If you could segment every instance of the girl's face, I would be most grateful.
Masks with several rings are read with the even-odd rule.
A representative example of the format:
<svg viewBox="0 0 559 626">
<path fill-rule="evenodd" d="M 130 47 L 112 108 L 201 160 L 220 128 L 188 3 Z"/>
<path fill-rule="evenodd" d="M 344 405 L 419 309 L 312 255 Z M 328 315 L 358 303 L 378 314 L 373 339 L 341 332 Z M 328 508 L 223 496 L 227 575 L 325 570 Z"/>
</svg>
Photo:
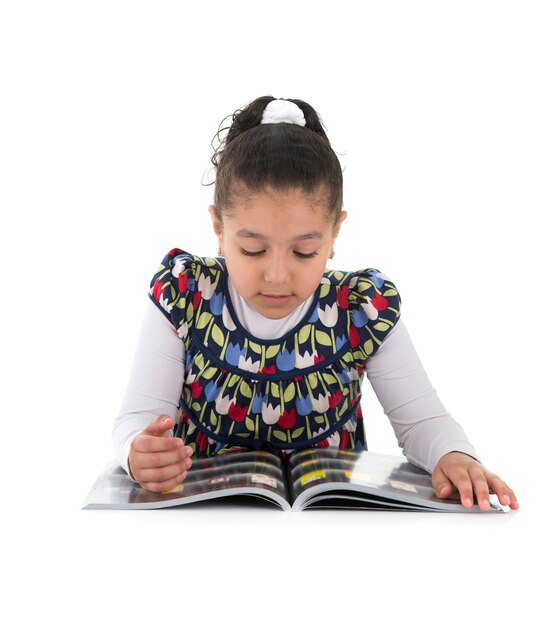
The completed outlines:
<svg viewBox="0 0 559 626">
<path fill-rule="evenodd" d="M 340 227 L 347 214 L 343 210 L 339 221 L 335 227 L 326 213 L 325 195 L 318 194 L 310 197 L 295 189 L 282 193 L 268 187 L 266 192 L 256 193 L 238 198 L 230 215 L 224 215 L 221 223 L 216 217 L 213 205 L 209 207 L 213 223 L 232 283 L 245 301 L 255 310 L 270 319 L 281 319 L 293 311 L 315 292 L 320 282 Z"/>
</svg>

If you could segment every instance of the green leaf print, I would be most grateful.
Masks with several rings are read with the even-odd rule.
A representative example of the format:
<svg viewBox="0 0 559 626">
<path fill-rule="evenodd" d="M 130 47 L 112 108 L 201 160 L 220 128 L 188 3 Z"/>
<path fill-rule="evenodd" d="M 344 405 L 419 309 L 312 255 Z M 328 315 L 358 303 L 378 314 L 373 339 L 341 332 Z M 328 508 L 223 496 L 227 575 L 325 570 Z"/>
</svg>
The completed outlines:
<svg viewBox="0 0 559 626">
<path fill-rule="evenodd" d="M 327 294 L 328 295 L 331 285 L 329 284 L 323 284 L 322 286 L 321 284 L 320 294 L 320 298 L 324 298 Z"/>
<path fill-rule="evenodd" d="M 323 375 L 324 380 L 326 381 L 328 385 L 333 385 L 337 383 L 337 379 L 332 375 L 325 372 Z"/>
<path fill-rule="evenodd" d="M 348 405 L 348 402 L 347 397 L 342 405 L 341 409 L 339 410 L 339 414 L 343 414 L 347 409 Z"/>
<path fill-rule="evenodd" d="M 382 294 L 385 297 L 398 295 L 396 290 L 391 288 L 392 289 L 389 289 Z"/>
<path fill-rule="evenodd" d="M 303 433 L 304 429 L 304 427 L 301 427 L 292 432 L 292 438 L 294 439 L 298 437 Z"/>
<path fill-rule="evenodd" d="M 261 349 L 260 345 L 254 342 L 250 341 L 249 340 L 249 344 L 252 350 L 257 353 L 260 353 Z"/>
<path fill-rule="evenodd" d="M 217 418 L 213 410 L 211 410 L 210 416 L 210 420 L 212 425 L 215 426 L 217 425 Z"/>
<path fill-rule="evenodd" d="M 220 328 L 216 325 L 215 324 L 212 328 L 211 334 L 213 339 L 219 346 L 223 346 L 224 344 L 224 337 L 223 333 Z"/>
<path fill-rule="evenodd" d="M 212 318 L 212 314 L 209 312 L 204 312 L 200 317 L 197 322 L 197 328 L 201 329 L 205 328 Z"/>
<path fill-rule="evenodd" d="M 193 313 L 193 304 L 191 303 L 190 302 L 187 308 L 187 318 L 188 320 L 192 319 Z"/>
<path fill-rule="evenodd" d="M 201 405 L 197 402 L 193 402 L 192 405 L 192 409 L 197 412 L 199 412 L 201 409 Z"/>
<path fill-rule="evenodd" d="M 316 373 L 317 372 L 312 372 L 308 374 L 308 381 L 312 389 L 315 389 L 318 385 L 318 377 Z"/>
<path fill-rule="evenodd" d="M 177 308 L 180 309 L 185 309 L 186 307 L 186 298 L 184 297 L 180 297 L 176 305 Z"/>
<path fill-rule="evenodd" d="M 255 426 L 254 421 L 250 418 L 246 417 L 245 420 L 246 427 L 247 427 L 249 431 L 254 432 L 255 428 Z"/>
<path fill-rule="evenodd" d="M 286 435 L 283 431 L 277 430 L 273 430 L 273 434 L 280 440 L 285 442 L 287 439 Z"/>
<path fill-rule="evenodd" d="M 217 367 L 209 367 L 203 371 L 202 376 L 203 378 L 210 379 L 214 376 L 217 371 Z"/>
<path fill-rule="evenodd" d="M 289 402 L 294 398 L 295 394 L 295 385 L 294 383 L 290 383 L 285 390 L 283 396 L 284 402 Z"/>
<path fill-rule="evenodd" d="M 312 324 L 307 324 L 300 330 L 298 334 L 298 338 L 299 344 L 306 342 L 309 337 L 312 326 Z"/>
<path fill-rule="evenodd" d="M 279 398 L 280 394 L 279 390 L 279 386 L 277 383 L 273 382 L 271 382 L 270 386 L 270 390 L 273 397 Z"/>
<path fill-rule="evenodd" d="M 371 288 L 371 284 L 370 282 L 362 280 L 358 282 L 357 288 L 359 293 L 360 293 L 367 290 Z"/>
<path fill-rule="evenodd" d="M 364 352 L 369 355 L 372 353 L 373 349 L 373 343 L 371 339 L 370 339 L 366 341 L 363 347 Z"/>
<path fill-rule="evenodd" d="M 278 345 L 273 345 L 267 348 L 265 354 L 266 358 L 271 358 L 275 356 L 279 353 L 280 347 L 279 343 Z"/>
<path fill-rule="evenodd" d="M 379 331 L 383 332 L 389 329 L 390 327 L 387 323 L 383 322 L 379 322 L 373 326 L 373 328 Z"/>
<path fill-rule="evenodd" d="M 314 418 L 314 421 L 318 424 L 323 424 L 324 422 L 324 417 L 323 415 L 319 415 Z"/>
<path fill-rule="evenodd" d="M 239 389 L 241 394 L 247 398 L 251 398 L 252 396 L 252 392 L 250 386 L 243 380 L 240 385 Z"/>
<path fill-rule="evenodd" d="M 326 346 L 330 346 L 331 344 L 331 340 L 329 335 L 322 331 L 318 330 L 317 330 L 315 334 L 315 337 L 319 344 Z"/>
</svg>

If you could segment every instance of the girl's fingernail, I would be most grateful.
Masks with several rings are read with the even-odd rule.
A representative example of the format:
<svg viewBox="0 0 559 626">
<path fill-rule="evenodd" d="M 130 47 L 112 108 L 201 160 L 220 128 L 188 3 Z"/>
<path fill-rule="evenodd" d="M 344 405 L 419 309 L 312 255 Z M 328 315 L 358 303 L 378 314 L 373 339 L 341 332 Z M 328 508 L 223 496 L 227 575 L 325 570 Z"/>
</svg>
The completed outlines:
<svg viewBox="0 0 559 626">
<path fill-rule="evenodd" d="M 510 499 L 508 495 L 504 495 L 502 498 L 502 503 L 506 505 L 510 504 Z"/>
<path fill-rule="evenodd" d="M 472 500 L 469 498 L 465 498 L 463 503 L 465 507 L 470 507 L 472 504 Z"/>
</svg>

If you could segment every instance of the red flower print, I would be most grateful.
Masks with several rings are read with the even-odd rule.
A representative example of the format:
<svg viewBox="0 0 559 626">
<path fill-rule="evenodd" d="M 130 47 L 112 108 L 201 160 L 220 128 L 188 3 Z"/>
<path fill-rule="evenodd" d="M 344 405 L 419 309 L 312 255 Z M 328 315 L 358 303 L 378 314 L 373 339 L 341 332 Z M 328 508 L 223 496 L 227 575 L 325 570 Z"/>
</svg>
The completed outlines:
<svg viewBox="0 0 559 626">
<path fill-rule="evenodd" d="M 340 308 L 344 309 L 348 309 L 348 293 L 349 289 L 348 285 L 344 285 L 338 289 L 337 294 L 337 302 Z"/>
<path fill-rule="evenodd" d="M 320 363 L 320 362 L 325 360 L 325 356 L 323 355 L 318 355 L 314 357 L 314 362 L 315 364 Z"/>
<path fill-rule="evenodd" d="M 361 405 L 359 404 L 356 411 L 356 415 L 357 419 L 363 419 L 363 415 L 361 407 Z"/>
<path fill-rule="evenodd" d="M 181 413 L 180 419 L 180 423 L 185 424 L 189 422 L 189 419 L 187 414 L 183 411 Z"/>
<path fill-rule="evenodd" d="M 170 252 L 169 250 L 168 256 L 173 257 L 184 252 L 184 251 L 179 248 L 173 248 Z"/>
<path fill-rule="evenodd" d="M 342 397 L 342 392 L 339 388 L 333 395 L 328 398 L 330 408 L 334 408 L 340 404 Z"/>
<path fill-rule="evenodd" d="M 153 296 L 156 301 L 159 302 L 161 294 L 163 293 L 163 282 L 158 279 L 157 278 L 153 287 Z"/>
<path fill-rule="evenodd" d="M 377 293 L 376 293 L 374 297 L 375 298 L 371 298 L 371 301 L 373 305 L 378 311 L 382 311 L 388 308 L 389 303 L 387 299 L 381 295 Z"/>
<path fill-rule="evenodd" d="M 349 433 L 347 430 L 343 430 L 342 435 L 341 433 L 339 444 L 339 448 L 343 449 L 349 447 L 350 437 Z"/>
<path fill-rule="evenodd" d="M 190 388 L 192 395 L 192 397 L 196 399 L 199 398 L 203 390 L 203 388 L 199 381 L 196 380 L 190 384 Z"/>
<path fill-rule="evenodd" d="M 204 452 L 206 449 L 208 445 L 208 439 L 207 437 L 204 433 L 200 432 L 197 435 L 196 439 L 196 443 L 198 447 L 200 452 Z"/>
<path fill-rule="evenodd" d="M 358 332 L 356 328 L 352 323 L 350 326 L 350 346 L 353 348 L 357 347 L 360 343 L 360 337 Z"/>
<path fill-rule="evenodd" d="M 295 424 L 296 420 L 296 415 L 295 408 L 293 408 L 289 411 L 285 410 L 279 419 L 277 423 L 280 428 L 289 429 L 293 428 Z"/>
<path fill-rule="evenodd" d="M 327 438 L 325 438 L 323 439 L 317 443 L 317 447 L 321 448 L 328 447 L 330 445 Z"/>
<path fill-rule="evenodd" d="M 180 294 L 185 292 L 187 288 L 188 278 L 186 274 L 186 272 L 183 272 L 179 274 L 178 279 L 178 286 Z"/>
<path fill-rule="evenodd" d="M 196 291 L 198 292 L 195 292 L 193 300 L 193 306 L 194 310 L 196 310 L 199 304 L 202 294 L 202 292 L 200 291 Z"/>
<path fill-rule="evenodd" d="M 294 376 L 294 381 L 297 382 L 299 382 L 302 378 L 302 376 L 296 376 L 295 378 Z"/>
<path fill-rule="evenodd" d="M 242 405 L 237 405 L 233 402 L 230 406 L 228 412 L 228 416 L 235 421 L 238 422 L 244 421 L 248 409 L 248 405 L 243 407 Z"/>
<path fill-rule="evenodd" d="M 260 369 L 258 373 L 265 374 L 275 374 L 276 372 L 276 370 L 275 365 L 271 365 L 269 366 L 265 366 L 261 369 Z"/>
</svg>

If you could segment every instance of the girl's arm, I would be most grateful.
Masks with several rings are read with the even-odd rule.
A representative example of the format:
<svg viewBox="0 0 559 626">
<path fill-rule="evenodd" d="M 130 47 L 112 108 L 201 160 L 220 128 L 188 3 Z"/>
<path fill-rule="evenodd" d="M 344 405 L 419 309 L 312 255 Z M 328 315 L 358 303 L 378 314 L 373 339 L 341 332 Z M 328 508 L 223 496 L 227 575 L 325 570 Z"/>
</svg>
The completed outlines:
<svg viewBox="0 0 559 626">
<path fill-rule="evenodd" d="M 435 390 L 432 386 L 422 365 L 406 328 L 401 318 L 381 346 L 375 356 L 369 359 L 366 366 L 367 375 L 380 402 L 395 432 L 399 445 L 410 462 L 432 473 L 435 466 L 443 455 L 452 451 L 457 451 L 465 453 L 479 461 L 477 454 L 461 427 L 449 414 L 439 399 Z"/>
<path fill-rule="evenodd" d="M 129 474 L 128 457 L 132 440 L 160 415 L 175 416 L 181 393 L 184 380 L 185 353 L 183 340 L 178 337 L 174 328 L 150 299 L 147 304 L 129 379 L 121 407 L 113 427 L 112 439 L 115 455 L 121 465 Z"/>
</svg>

